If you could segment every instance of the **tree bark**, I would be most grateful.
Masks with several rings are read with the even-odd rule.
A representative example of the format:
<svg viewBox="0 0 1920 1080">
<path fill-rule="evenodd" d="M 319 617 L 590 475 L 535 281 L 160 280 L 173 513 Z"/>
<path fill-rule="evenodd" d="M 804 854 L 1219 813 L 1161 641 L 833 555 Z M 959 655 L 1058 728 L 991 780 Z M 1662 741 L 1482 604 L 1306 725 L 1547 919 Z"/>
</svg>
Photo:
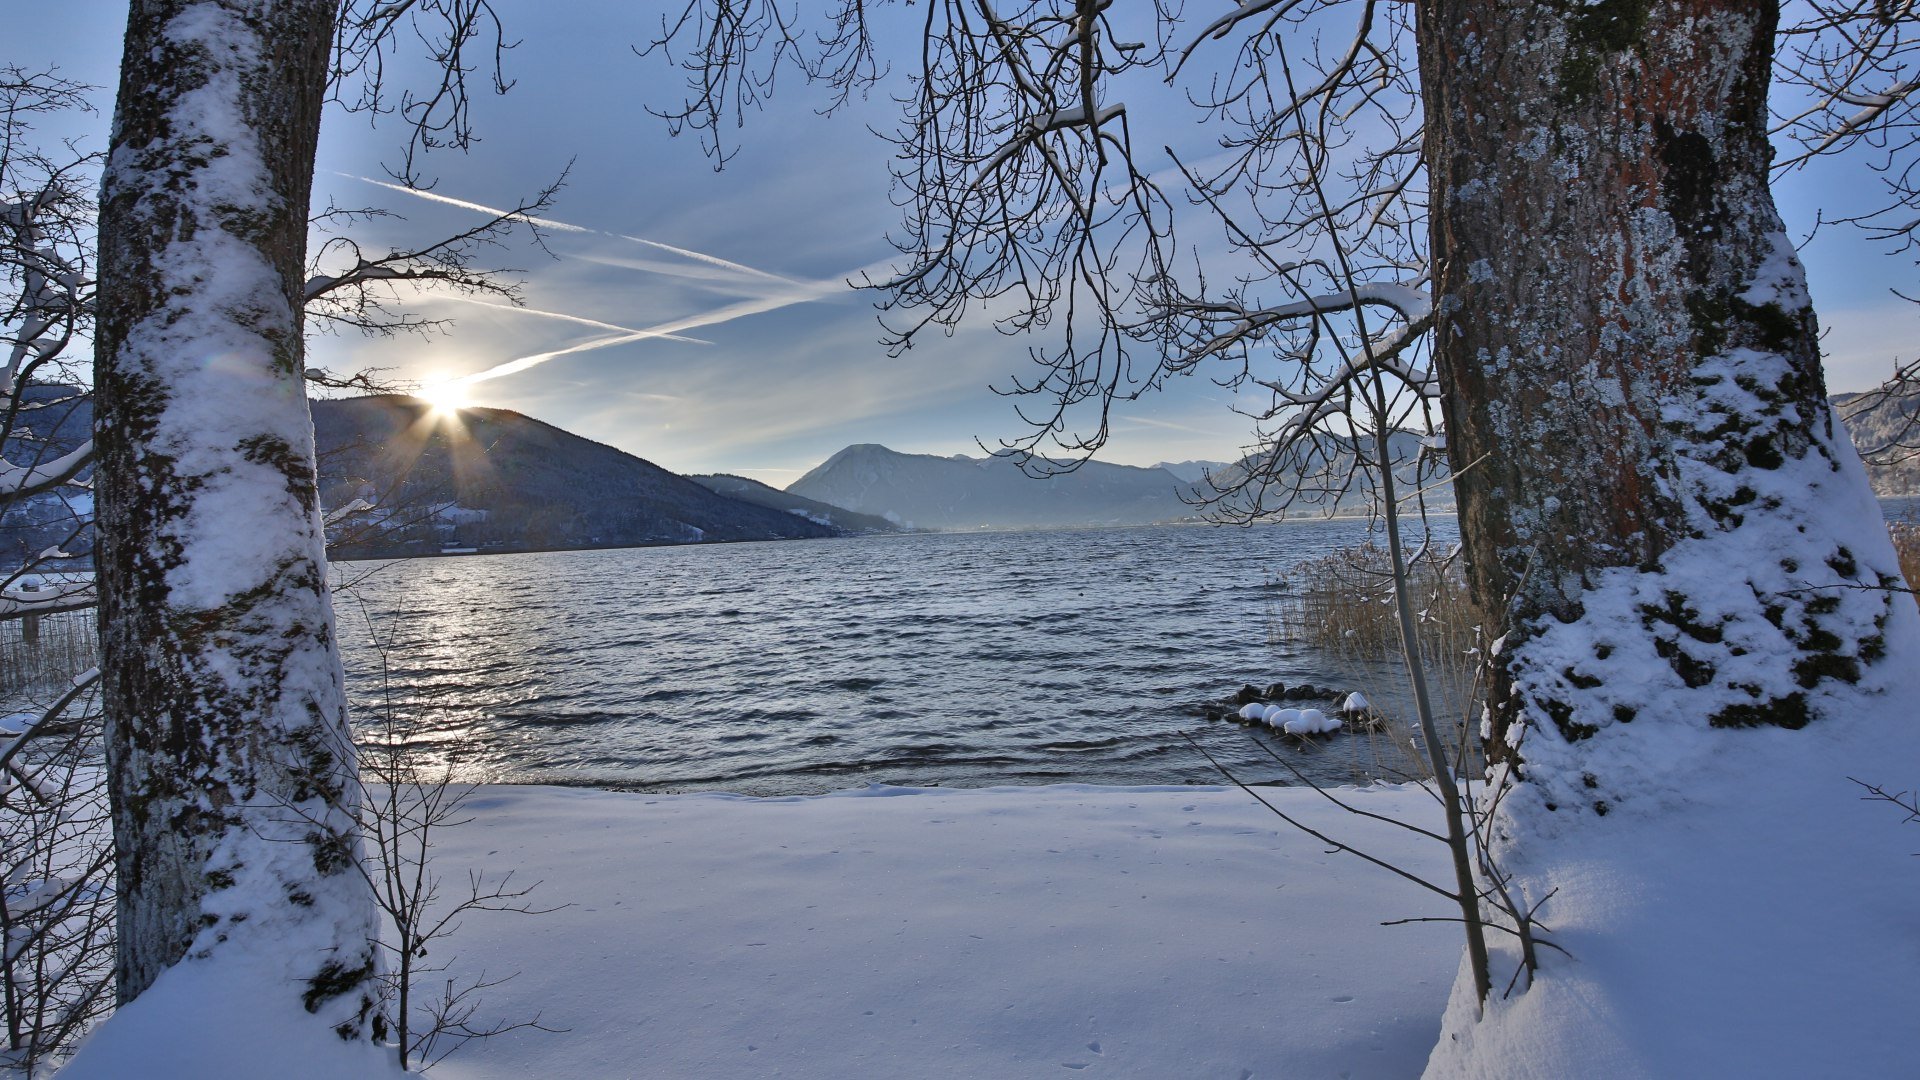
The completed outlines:
<svg viewBox="0 0 1920 1080">
<path fill-rule="evenodd" d="M 1690 715 L 1713 727 L 1804 726 L 1833 685 L 1855 682 L 1880 654 L 1892 566 L 1871 566 L 1811 509 L 1865 482 L 1851 454 L 1835 442 L 1804 279 L 1770 195 L 1766 104 L 1778 4 L 1756 0 L 1421 0 L 1419 42 L 1432 185 L 1431 236 L 1437 275 L 1435 344 L 1471 583 L 1480 601 L 1508 616 L 1485 729 L 1490 758 L 1535 768 L 1544 754 L 1579 783 L 1548 783 L 1544 801 L 1608 812 L 1617 786 L 1559 751 L 1605 732 L 1618 736 L 1671 689 Z"/>
<path fill-rule="evenodd" d="M 309 193 L 336 6 L 329 0 L 137 0 L 132 6 L 101 212 L 96 384 L 98 549 L 107 748 L 119 869 L 119 1000 L 129 1001 L 182 957 L 283 967 L 292 994 L 346 1038 L 364 1034 L 371 1005 L 373 906 L 364 880 L 355 872 L 357 784 L 328 591 L 305 388 L 301 314 Z"/>
</svg>

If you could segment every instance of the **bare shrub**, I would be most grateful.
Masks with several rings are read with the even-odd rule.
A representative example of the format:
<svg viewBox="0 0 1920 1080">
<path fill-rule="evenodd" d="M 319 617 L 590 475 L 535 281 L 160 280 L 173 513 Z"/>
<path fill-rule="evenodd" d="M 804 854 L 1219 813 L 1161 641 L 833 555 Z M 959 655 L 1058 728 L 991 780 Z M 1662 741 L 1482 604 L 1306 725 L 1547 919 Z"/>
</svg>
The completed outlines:
<svg viewBox="0 0 1920 1080">
<path fill-rule="evenodd" d="M 430 949 L 441 951 L 466 914 L 480 910 L 537 914 L 558 908 L 535 908 L 527 898 L 538 884 L 516 885 L 512 870 L 494 878 L 474 869 L 449 887 L 432 861 L 434 840 L 444 831 L 472 820 L 464 807 L 477 785 L 454 782 L 454 763 L 434 760 L 413 736 L 412 725 L 394 720 L 390 709 L 378 733 L 361 741 L 361 775 L 369 785 L 362 807 L 361 828 L 369 852 L 360 865 L 373 885 L 377 904 L 388 918 L 388 934 L 378 943 L 386 958 L 385 970 L 377 977 L 384 1037 L 392 1042 L 402 1068 L 429 1068 L 468 1041 L 528 1027 L 546 1030 L 538 1015 L 526 1020 L 481 1020 L 482 992 L 512 977 L 490 979 L 484 971 L 467 976 L 446 976 L 455 963 L 451 955 L 429 961 Z M 430 978 L 436 989 L 420 993 Z"/>
<path fill-rule="evenodd" d="M 0 744 L 0 923 L 0 1009 L 4 1009 L 6 1044 L 0 1068 L 28 1077 L 49 1073 L 113 1006 L 115 889 L 112 833 L 100 743 L 100 713 L 94 691 L 98 675 L 89 671 L 49 706 L 9 717 Z"/>
<path fill-rule="evenodd" d="M 527 899 L 539 883 L 516 884 L 512 870 L 496 877 L 472 868 L 450 888 L 434 861 L 434 843 L 445 831 L 473 820 L 465 805 L 479 785 L 456 781 L 458 760 L 427 740 L 420 717 L 402 713 L 392 699 L 384 639 L 361 608 L 379 657 L 383 698 L 372 724 L 360 726 L 357 753 L 364 791 L 358 820 L 367 852 L 356 864 L 369 883 L 387 924 L 377 945 L 385 962 L 375 980 L 380 1004 L 374 1034 L 392 1045 L 402 1069 L 430 1068 L 467 1042 L 521 1029 L 559 1031 L 541 1024 L 539 1015 L 519 1020 L 482 1019 L 482 994 L 513 976 L 490 978 L 485 971 L 448 975 L 457 965 L 444 946 L 469 912 L 488 911 L 540 914 L 566 906 L 536 907 Z M 429 978 L 436 986 L 423 993 Z"/>
</svg>

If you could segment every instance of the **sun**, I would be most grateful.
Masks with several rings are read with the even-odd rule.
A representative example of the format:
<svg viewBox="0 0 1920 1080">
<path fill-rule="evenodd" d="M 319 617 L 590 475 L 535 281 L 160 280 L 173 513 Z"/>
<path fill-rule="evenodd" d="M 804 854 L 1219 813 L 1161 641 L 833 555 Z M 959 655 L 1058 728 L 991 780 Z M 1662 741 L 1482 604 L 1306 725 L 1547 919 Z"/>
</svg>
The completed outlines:
<svg viewBox="0 0 1920 1080">
<path fill-rule="evenodd" d="M 466 406 L 470 399 L 468 383 L 459 379 L 437 378 L 424 381 L 416 392 L 417 396 L 428 403 L 434 412 L 440 414 L 450 414 Z"/>
</svg>

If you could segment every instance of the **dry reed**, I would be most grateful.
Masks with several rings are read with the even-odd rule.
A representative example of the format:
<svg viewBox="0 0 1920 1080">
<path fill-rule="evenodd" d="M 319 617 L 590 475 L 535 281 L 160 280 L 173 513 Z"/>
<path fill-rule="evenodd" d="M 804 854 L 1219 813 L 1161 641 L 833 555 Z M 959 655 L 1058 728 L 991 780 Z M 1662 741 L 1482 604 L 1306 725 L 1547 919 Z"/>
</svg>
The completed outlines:
<svg viewBox="0 0 1920 1080">
<path fill-rule="evenodd" d="M 1414 735 L 1405 721 L 1412 713 L 1394 603 L 1391 564 L 1387 550 L 1370 542 L 1293 565 L 1276 584 L 1270 639 L 1311 647 L 1343 670 L 1366 693 L 1376 712 L 1388 720 L 1374 755 L 1379 773 L 1417 775 L 1425 771 Z M 1464 762 L 1473 759 L 1468 736 L 1480 711 L 1481 662 L 1487 643 L 1497 634 L 1493 623 L 1472 601 L 1457 562 L 1422 555 L 1408 569 L 1415 606 L 1420 654 L 1433 690 L 1435 709 L 1460 743 L 1450 749 L 1450 759 Z"/>
<path fill-rule="evenodd" d="M 1410 714 L 1392 590 L 1391 564 L 1385 549 L 1369 542 L 1295 564 L 1275 582 L 1269 640 L 1308 646 L 1343 668 L 1385 717 L 1398 720 Z M 1452 718 L 1464 744 L 1480 711 L 1481 667 L 1487 644 L 1499 634 L 1495 621 L 1473 603 L 1457 561 L 1422 557 L 1408 569 L 1417 612 L 1421 656 L 1435 690 L 1435 705 L 1443 718 Z M 1920 590 L 1920 520 L 1890 522 L 1887 528 L 1908 587 Z M 1405 724 L 1391 723 L 1382 730 L 1385 753 L 1375 750 L 1376 763 L 1402 762 L 1410 775 L 1419 773 L 1418 748 Z"/>
<path fill-rule="evenodd" d="M 1889 523 L 1889 532 L 1898 560 L 1902 575 L 1910 588 L 1920 588 L 1915 582 L 1920 582 L 1920 523 L 1909 520 Z M 1920 604 L 1920 595 L 1916 595 L 1916 602 Z"/>
<path fill-rule="evenodd" d="M 97 664 L 98 644 L 95 610 L 91 608 L 39 616 L 37 627 L 30 629 L 26 619 L 0 620 L 0 699 L 10 699 L 31 691 L 42 691 L 69 680 Z"/>
<path fill-rule="evenodd" d="M 1368 542 L 1293 565 L 1278 583 L 1274 633 L 1278 638 L 1307 645 L 1345 661 L 1368 663 L 1399 657 L 1400 644 L 1390 560 L 1385 549 Z M 1475 656 L 1492 622 L 1473 604 L 1457 561 L 1422 557 L 1409 566 L 1409 585 L 1413 593 L 1422 654 L 1427 664 L 1447 664 L 1452 657 Z"/>
</svg>

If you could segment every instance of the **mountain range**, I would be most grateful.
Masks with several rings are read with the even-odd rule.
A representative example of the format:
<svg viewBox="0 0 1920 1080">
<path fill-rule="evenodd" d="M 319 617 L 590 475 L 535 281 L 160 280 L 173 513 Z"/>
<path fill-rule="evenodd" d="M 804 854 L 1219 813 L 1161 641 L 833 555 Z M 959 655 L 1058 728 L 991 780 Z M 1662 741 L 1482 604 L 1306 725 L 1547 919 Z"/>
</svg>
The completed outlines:
<svg viewBox="0 0 1920 1080">
<path fill-rule="evenodd" d="M 891 533 L 909 531 L 902 526 L 883 518 L 859 513 L 778 489 L 752 479 L 726 474 L 689 475 L 693 481 L 727 497 L 795 514 L 844 533 L 855 534 Z"/>
<path fill-rule="evenodd" d="M 1348 440 L 1320 435 L 1276 459 L 1270 451 L 1253 454 L 1236 462 L 1189 461 L 1144 468 L 1088 461 L 1072 472 L 1040 479 L 1027 475 L 1009 458 L 905 454 L 869 443 L 845 448 L 789 486 L 787 492 L 919 528 L 941 530 L 1081 527 L 1199 520 L 1213 515 L 1232 519 L 1265 517 L 1282 508 L 1305 515 L 1366 512 L 1373 500 L 1366 486 L 1344 483 L 1355 456 Z M 1426 485 L 1429 510 L 1451 510 L 1452 490 L 1445 482 L 1444 461 L 1429 459 L 1421 471 L 1412 467 L 1422 442 L 1409 433 L 1396 433 L 1389 442 L 1403 493 Z M 1237 489 L 1258 474 L 1270 474 L 1271 483 L 1262 497 Z M 1292 499 L 1279 497 L 1282 490 L 1295 492 Z"/>
<path fill-rule="evenodd" d="M 1137 524 L 1198 519 L 1203 472 L 1225 487 L 1270 464 L 1261 454 L 1234 462 L 1186 461 L 1141 468 L 1092 462 L 1064 475 L 1034 480 L 1005 458 L 903 454 L 870 443 L 846 447 L 783 490 L 727 474 L 681 477 L 634 456 L 504 409 L 463 408 L 456 425 L 415 399 L 390 395 L 313 402 L 323 506 L 339 514 L 329 532 L 341 557 L 439 552 L 447 547 L 514 550 L 763 539 L 795 539 L 916 529 L 1037 528 Z M 56 544 L 79 552 L 91 549 L 91 493 L 83 489 L 49 493 L 16 502 L 0 514 L 0 562 L 13 565 Z M 29 387 L 20 423 L 4 449 L 8 460 L 22 462 L 58 456 L 78 446 L 92 431 L 91 401 L 77 387 Z M 1900 402 L 1845 420 L 1856 442 L 1865 449 L 1885 445 L 1920 415 L 1920 403 Z M 1271 470 L 1281 477 L 1338 473 L 1351 458 L 1350 448 L 1330 437 L 1312 446 L 1311 461 L 1283 461 Z M 1883 496 L 1920 494 L 1920 460 L 1868 465 L 1875 491 Z M 1365 510 L 1363 492 L 1295 503 L 1298 513 Z M 1430 508 L 1451 507 L 1449 485 L 1427 478 Z M 1404 461 L 1419 449 L 1413 435 L 1396 435 L 1393 455 Z M 1836 395 L 1843 412 L 1859 395 Z"/>
<path fill-rule="evenodd" d="M 1282 451 L 1260 450 L 1224 467 L 1209 469 L 1207 483 L 1194 485 L 1199 496 L 1217 498 L 1213 513 L 1232 521 L 1264 517 L 1279 511 L 1302 517 L 1369 513 L 1378 500 L 1368 476 L 1355 468 L 1356 459 L 1372 461 L 1375 450 L 1369 435 L 1357 449 L 1352 438 L 1317 432 Z M 1403 508 L 1409 506 L 1409 495 L 1419 489 L 1428 512 L 1452 512 L 1455 504 L 1446 455 L 1412 432 L 1396 431 L 1388 437 L 1388 455 L 1393 464 L 1397 498 Z M 1264 485 L 1253 483 L 1254 477 L 1265 477 Z"/>
<path fill-rule="evenodd" d="M 1008 458 L 903 454 L 875 444 L 856 444 L 840 451 L 787 487 L 789 493 L 874 516 L 908 527 L 940 530 L 1036 528 L 1135 524 L 1194 519 L 1197 510 L 1182 500 L 1183 483 L 1163 469 L 1088 462 L 1071 473 L 1045 478 L 1030 477 Z"/>
<path fill-rule="evenodd" d="M 1208 475 L 1228 468 L 1232 462 L 1195 459 L 1178 462 L 1159 462 L 1153 467 L 1165 470 L 1184 482 L 1191 484 L 1197 484 L 1205 480 Z"/>
</svg>

